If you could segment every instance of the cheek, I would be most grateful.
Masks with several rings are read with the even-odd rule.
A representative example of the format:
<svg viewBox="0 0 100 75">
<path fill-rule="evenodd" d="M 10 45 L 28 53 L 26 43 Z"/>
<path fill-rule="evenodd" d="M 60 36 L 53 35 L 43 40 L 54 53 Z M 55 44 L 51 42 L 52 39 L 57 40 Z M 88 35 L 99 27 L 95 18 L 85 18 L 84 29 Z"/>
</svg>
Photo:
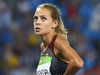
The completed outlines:
<svg viewBox="0 0 100 75">
<path fill-rule="evenodd" d="M 44 28 L 47 32 L 48 31 L 52 28 L 52 23 L 49 22 L 44 24 Z"/>
</svg>

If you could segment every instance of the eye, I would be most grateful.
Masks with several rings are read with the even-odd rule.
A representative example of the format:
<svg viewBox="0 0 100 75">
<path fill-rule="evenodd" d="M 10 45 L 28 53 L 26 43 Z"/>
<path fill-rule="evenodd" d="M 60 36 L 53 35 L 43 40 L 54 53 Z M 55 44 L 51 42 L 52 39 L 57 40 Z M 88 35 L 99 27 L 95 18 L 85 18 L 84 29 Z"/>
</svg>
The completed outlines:
<svg viewBox="0 0 100 75">
<path fill-rule="evenodd" d="M 48 19 L 44 17 L 41 17 L 41 18 L 43 21 Z"/>
<path fill-rule="evenodd" d="M 35 21 L 39 18 L 36 16 L 32 19 Z"/>
</svg>

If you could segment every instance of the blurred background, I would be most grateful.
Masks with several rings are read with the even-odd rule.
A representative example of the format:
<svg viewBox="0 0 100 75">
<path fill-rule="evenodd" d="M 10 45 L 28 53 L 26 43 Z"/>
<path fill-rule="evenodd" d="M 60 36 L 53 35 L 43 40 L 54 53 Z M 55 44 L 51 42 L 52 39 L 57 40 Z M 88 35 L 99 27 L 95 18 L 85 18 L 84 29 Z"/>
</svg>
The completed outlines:
<svg viewBox="0 0 100 75">
<path fill-rule="evenodd" d="M 62 14 L 61 15 L 64 22 L 65 26 L 69 31 L 68 36 L 68 41 L 70 42 L 71 48 L 72 46 L 81 57 L 84 61 L 84 65 L 83 68 L 75 75 L 100 75 L 100 31 L 100 0 L 0 0 L 0 75 L 36 75 L 36 71 L 35 73 L 39 60 L 40 54 L 40 50 L 39 46 L 41 42 L 41 41 L 40 37 L 39 37 L 34 34 L 33 25 L 33 16 L 35 12 L 36 8 L 39 4 L 46 3 L 51 3 L 57 6 L 60 10 Z"/>
</svg>

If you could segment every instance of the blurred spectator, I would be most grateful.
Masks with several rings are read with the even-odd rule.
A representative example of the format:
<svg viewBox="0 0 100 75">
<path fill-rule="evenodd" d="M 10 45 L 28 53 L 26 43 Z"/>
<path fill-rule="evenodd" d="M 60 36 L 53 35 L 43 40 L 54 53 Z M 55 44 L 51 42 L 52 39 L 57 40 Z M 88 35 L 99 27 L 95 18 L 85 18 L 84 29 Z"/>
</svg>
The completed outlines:
<svg viewBox="0 0 100 75">
<path fill-rule="evenodd" d="M 100 56 L 100 3 L 97 3 L 94 8 L 94 10 L 92 14 L 91 19 L 90 19 L 88 27 L 90 27 L 88 29 L 88 33 L 89 35 L 88 36 L 91 40 L 96 48 Z"/>
</svg>

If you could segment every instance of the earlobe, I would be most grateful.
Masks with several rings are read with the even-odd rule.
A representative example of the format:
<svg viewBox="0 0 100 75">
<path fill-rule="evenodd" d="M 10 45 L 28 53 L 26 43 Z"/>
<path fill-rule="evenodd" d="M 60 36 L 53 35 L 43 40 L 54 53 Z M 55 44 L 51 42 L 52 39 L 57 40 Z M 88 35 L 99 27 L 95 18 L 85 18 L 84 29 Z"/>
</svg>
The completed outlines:
<svg viewBox="0 0 100 75">
<path fill-rule="evenodd" d="M 53 30 L 55 27 L 56 26 L 52 26 Z"/>
</svg>

